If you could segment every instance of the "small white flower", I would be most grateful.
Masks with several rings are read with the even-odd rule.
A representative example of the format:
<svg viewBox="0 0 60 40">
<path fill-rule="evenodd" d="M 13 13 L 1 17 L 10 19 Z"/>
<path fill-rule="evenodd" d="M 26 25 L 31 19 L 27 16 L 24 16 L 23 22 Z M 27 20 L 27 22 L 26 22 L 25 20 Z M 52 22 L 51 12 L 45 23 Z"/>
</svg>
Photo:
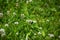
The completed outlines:
<svg viewBox="0 0 60 40">
<path fill-rule="evenodd" d="M 0 31 L 1 38 L 2 37 L 6 35 L 5 33 L 5 30 L 1 28 Z"/>
<path fill-rule="evenodd" d="M 34 23 L 38 22 L 34 20 L 33 23 Z"/>
<path fill-rule="evenodd" d="M 38 32 L 38 34 L 41 34 L 41 32 Z"/>
<path fill-rule="evenodd" d="M 32 0 L 29 0 L 29 2 L 32 2 Z"/>
<path fill-rule="evenodd" d="M 26 16 L 24 14 L 21 14 L 21 19 L 22 19 Z"/>
<path fill-rule="evenodd" d="M 37 35 L 35 32 L 34 35 Z"/>
<path fill-rule="evenodd" d="M 47 34 L 51 37 L 54 37 L 54 34 Z"/>
<path fill-rule="evenodd" d="M 16 32 L 16 36 L 17 35 L 20 33 Z"/>
<path fill-rule="evenodd" d="M 3 13 L 0 13 L 0 18 L 4 17 L 3 16 Z"/>
<path fill-rule="evenodd" d="M 14 22 L 14 24 L 19 24 L 19 22 Z"/>
<path fill-rule="evenodd" d="M 6 34 L 5 33 L 0 36 L 3 37 L 6 35 Z"/>
<path fill-rule="evenodd" d="M 8 27 L 10 25 L 6 24 L 4 25 Z"/>
<path fill-rule="evenodd" d="M 16 3 L 16 7 L 20 6 L 18 5 L 20 4 Z"/>
<path fill-rule="evenodd" d="M 8 10 L 7 13 L 8 16 L 10 14 L 10 10 Z"/>
<path fill-rule="evenodd" d="M 38 28 L 41 29 L 42 29 L 42 27 Z"/>
<path fill-rule="evenodd" d="M 16 15 L 15 11 L 14 13 L 13 11 L 13 15 Z"/>
<path fill-rule="evenodd" d="M 30 1 L 26 1 L 27 5 L 29 2 Z"/>
<path fill-rule="evenodd" d="M 57 37 L 60 38 L 60 35 Z"/>
<path fill-rule="evenodd" d="M 32 2 L 32 0 L 27 0 L 26 3 L 29 4 L 27 3 Z"/>
<path fill-rule="evenodd" d="M 47 19 L 46 21 L 48 22 L 51 21 Z"/>
<path fill-rule="evenodd" d="M 26 20 L 26 22 L 30 23 L 34 22 L 31 20 Z"/>
</svg>

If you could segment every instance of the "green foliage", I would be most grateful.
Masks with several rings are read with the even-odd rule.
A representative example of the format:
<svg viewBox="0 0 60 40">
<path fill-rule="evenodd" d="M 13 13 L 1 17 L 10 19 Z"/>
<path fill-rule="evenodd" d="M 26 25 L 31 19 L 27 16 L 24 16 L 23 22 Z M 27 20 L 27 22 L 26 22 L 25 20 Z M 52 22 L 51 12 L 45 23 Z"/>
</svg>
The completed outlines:
<svg viewBox="0 0 60 40">
<path fill-rule="evenodd" d="M 0 39 L 1 40 L 59 40 L 60 39 L 59 35 L 60 35 L 59 31 L 60 33 L 60 17 L 59 19 L 60 15 L 60 0 L 31 0 L 33 1 L 29 0 L 31 1 L 27 0 L 0 0 L 0 13 L 4 14 L 3 15 L 3 18 L 0 18 L 0 29 L 2 28 L 5 29 L 6 35 L 2 37 L 1 36 L 2 35 L 0 30 Z M 47 35 L 50 34 L 52 35 Z"/>
</svg>

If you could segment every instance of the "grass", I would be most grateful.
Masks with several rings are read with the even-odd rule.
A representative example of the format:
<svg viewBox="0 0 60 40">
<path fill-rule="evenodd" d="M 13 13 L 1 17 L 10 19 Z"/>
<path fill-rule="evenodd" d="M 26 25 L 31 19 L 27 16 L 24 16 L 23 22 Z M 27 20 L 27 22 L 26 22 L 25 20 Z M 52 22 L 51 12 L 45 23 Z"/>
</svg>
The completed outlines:
<svg viewBox="0 0 60 40">
<path fill-rule="evenodd" d="M 0 40 L 59 40 L 60 38 L 60 9 L 59 11 L 60 7 L 60 2 L 59 4 L 60 1 L 59 0 L 55 1 L 57 0 L 49 0 L 51 1 L 47 0 L 34 0 L 30 1 L 24 0 L 23 1 L 21 0 L 15 1 L 17 0 L 7 0 L 9 1 L 5 0 L 1 0 L 0 3 L 0 13 L 3 13 L 3 17 L 0 17 L 0 30 L 2 29 L 6 30 L 5 31 L 5 35 L 2 37 L 1 38 L 1 34 L 2 36 L 1 31 L 0 32 Z"/>
</svg>

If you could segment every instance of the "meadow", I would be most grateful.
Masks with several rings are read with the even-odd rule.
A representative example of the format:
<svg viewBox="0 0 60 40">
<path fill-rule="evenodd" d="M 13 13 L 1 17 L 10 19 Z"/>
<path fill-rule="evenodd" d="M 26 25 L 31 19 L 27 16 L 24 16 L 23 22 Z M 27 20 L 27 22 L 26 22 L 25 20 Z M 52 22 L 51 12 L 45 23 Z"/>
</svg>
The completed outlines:
<svg viewBox="0 0 60 40">
<path fill-rule="evenodd" d="M 0 40 L 60 40 L 60 0 L 0 0 Z"/>
</svg>

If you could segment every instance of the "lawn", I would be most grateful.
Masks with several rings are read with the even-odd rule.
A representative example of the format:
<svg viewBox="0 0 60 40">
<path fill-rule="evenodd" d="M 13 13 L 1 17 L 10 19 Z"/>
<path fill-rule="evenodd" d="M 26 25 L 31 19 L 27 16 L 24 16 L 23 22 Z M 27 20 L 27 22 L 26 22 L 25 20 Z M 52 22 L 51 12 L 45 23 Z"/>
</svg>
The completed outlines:
<svg viewBox="0 0 60 40">
<path fill-rule="evenodd" d="M 60 40 L 60 0 L 0 0 L 0 40 Z"/>
</svg>

